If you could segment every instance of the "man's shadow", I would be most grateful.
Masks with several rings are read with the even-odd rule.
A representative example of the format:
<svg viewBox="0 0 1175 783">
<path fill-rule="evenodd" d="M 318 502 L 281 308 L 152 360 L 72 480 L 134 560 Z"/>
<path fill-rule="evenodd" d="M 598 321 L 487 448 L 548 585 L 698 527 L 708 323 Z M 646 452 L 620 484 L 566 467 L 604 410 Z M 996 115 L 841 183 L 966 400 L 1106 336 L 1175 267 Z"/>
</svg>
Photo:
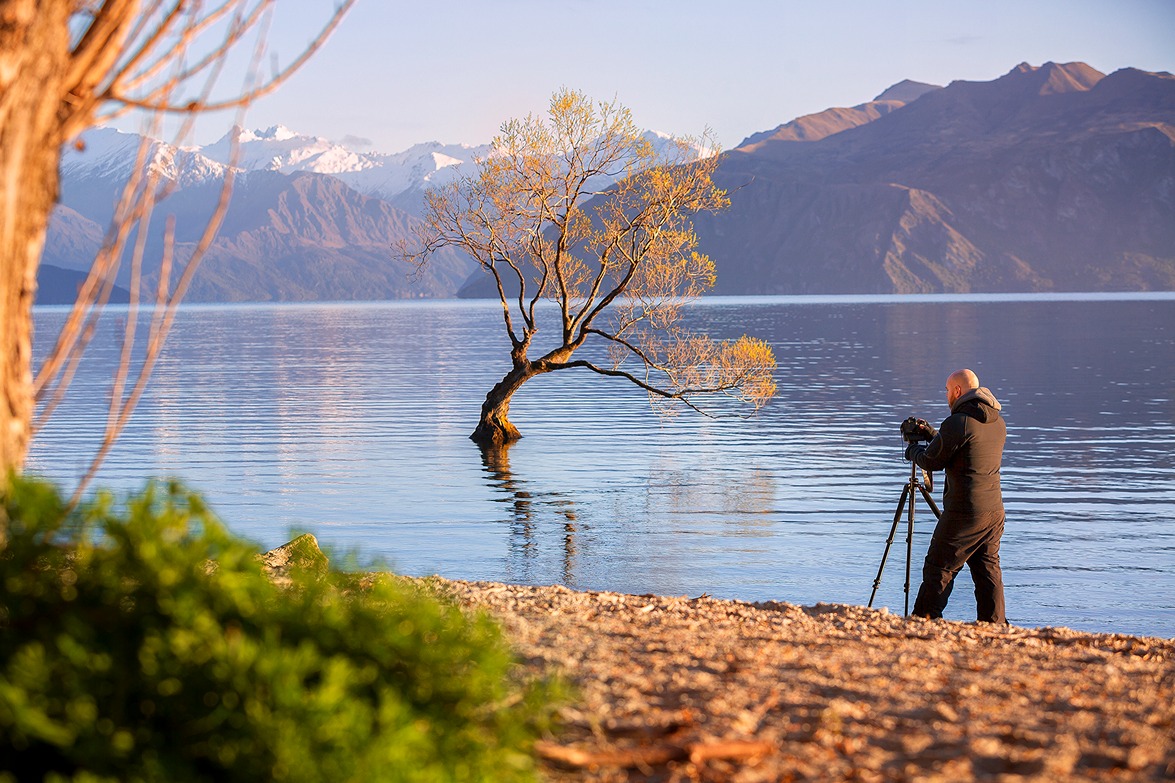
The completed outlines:
<svg viewBox="0 0 1175 783">
<path fill-rule="evenodd" d="M 563 584 L 569 584 L 573 578 L 576 549 L 576 537 L 581 527 L 577 517 L 574 501 L 559 492 L 532 491 L 525 480 L 515 475 L 511 468 L 509 453 L 512 444 L 480 446 L 484 469 L 488 477 L 488 485 L 501 495 L 494 500 L 508 505 L 511 531 L 510 553 L 522 556 L 524 570 L 530 572 L 540 553 L 540 540 L 545 531 L 543 524 L 548 517 L 553 517 L 562 526 L 561 557 L 561 575 Z"/>
</svg>

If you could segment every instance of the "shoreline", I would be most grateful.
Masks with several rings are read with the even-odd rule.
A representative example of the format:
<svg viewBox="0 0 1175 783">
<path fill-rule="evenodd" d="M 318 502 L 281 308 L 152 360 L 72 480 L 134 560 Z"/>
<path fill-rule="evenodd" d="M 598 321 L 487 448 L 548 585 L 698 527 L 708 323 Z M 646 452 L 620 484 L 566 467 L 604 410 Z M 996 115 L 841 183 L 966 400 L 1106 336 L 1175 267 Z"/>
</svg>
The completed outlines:
<svg viewBox="0 0 1175 783">
<path fill-rule="evenodd" d="M 1065 780 L 1168 780 L 1175 775 L 1175 639 L 901 617 L 883 609 L 827 604 L 804 607 L 783 603 L 576 591 L 560 586 L 538 587 L 434 578 L 402 578 L 434 588 L 467 608 L 485 610 L 500 622 L 527 675 L 559 674 L 575 684 L 578 700 L 562 708 L 563 729 L 535 746 L 544 778 L 552 782 L 854 780 L 868 781 Z"/>
</svg>

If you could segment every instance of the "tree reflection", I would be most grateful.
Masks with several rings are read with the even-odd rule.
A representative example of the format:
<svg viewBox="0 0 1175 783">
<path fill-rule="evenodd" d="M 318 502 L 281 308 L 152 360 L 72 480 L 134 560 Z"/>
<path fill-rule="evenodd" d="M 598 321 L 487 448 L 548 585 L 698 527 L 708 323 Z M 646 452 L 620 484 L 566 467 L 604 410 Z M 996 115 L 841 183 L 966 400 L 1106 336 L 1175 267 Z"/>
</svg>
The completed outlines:
<svg viewBox="0 0 1175 783">
<path fill-rule="evenodd" d="M 573 585 L 576 538 L 581 526 L 577 518 L 574 501 L 559 492 L 532 490 L 524 480 L 515 475 L 511 468 L 509 451 L 514 443 L 481 445 L 482 461 L 491 488 L 501 494 L 499 501 L 508 504 L 510 511 L 511 542 L 509 548 L 512 555 L 521 555 L 521 578 L 533 582 L 541 570 L 541 541 L 544 519 L 549 515 L 561 524 L 560 569 L 560 582 Z"/>
</svg>

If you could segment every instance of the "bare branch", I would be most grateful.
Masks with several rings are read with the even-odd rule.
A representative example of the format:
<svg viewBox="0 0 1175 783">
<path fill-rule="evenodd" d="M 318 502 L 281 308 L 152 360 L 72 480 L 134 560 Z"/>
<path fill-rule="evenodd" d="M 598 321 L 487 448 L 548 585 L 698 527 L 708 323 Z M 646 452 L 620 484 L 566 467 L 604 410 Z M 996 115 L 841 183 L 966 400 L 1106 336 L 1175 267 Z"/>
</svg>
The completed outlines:
<svg viewBox="0 0 1175 783">
<path fill-rule="evenodd" d="M 63 399 L 113 291 L 124 257 L 128 255 L 130 303 L 110 392 L 110 405 L 102 441 L 73 497 L 79 498 L 126 424 L 144 392 L 183 299 L 228 210 L 239 146 L 235 136 L 217 204 L 171 289 L 176 250 L 175 222 L 169 217 L 143 357 L 136 360 L 145 263 L 149 252 L 149 223 L 157 205 L 175 189 L 177 182 L 164 179 L 157 159 L 164 147 L 150 138 L 158 135 L 165 112 L 180 112 L 185 116 L 174 136 L 176 147 L 184 142 L 198 113 L 236 107 L 240 123 L 244 108 L 282 84 L 323 45 L 355 0 L 338 2 L 318 34 L 288 66 L 264 79 L 258 78 L 274 0 L 221 0 L 211 3 L 171 0 L 142 4 L 135 0 L 107 0 L 75 6 L 71 23 L 73 44 L 66 54 L 63 94 L 48 99 L 62 102 L 58 123 L 65 139 L 92 125 L 99 106 L 117 104 L 108 117 L 136 107 L 151 110 L 131 174 L 114 209 L 111 227 L 56 341 L 32 382 L 32 393 L 41 407 L 34 420 L 25 423 L 31 433 L 41 428 Z M 210 96 L 228 55 L 248 39 L 252 52 L 248 79 L 238 94 L 215 102 Z M 195 97 L 180 98 L 180 91 L 196 85 Z M 201 54 L 193 63 L 188 57 L 199 49 Z M 127 245 L 136 230 L 133 248 Z"/>
<path fill-rule="evenodd" d="M 180 73 L 181 80 L 192 78 L 215 60 L 222 60 L 228 52 L 225 42 L 237 43 L 260 17 L 261 11 L 269 6 L 268 2 L 260 4 L 246 14 L 239 0 L 224 0 L 221 4 L 203 17 L 197 17 L 198 7 L 182 2 L 177 2 L 164 18 L 146 37 L 137 50 L 123 61 L 116 72 L 109 77 L 102 94 L 109 96 L 116 90 L 125 91 L 134 89 L 156 76 L 176 60 L 176 47 L 164 46 L 162 41 L 187 9 L 188 19 L 179 37 L 178 46 L 184 47 L 231 13 L 238 18 L 229 28 L 230 34 L 225 40 L 193 65 L 186 68 Z M 141 69 L 137 70 L 142 61 L 153 56 L 155 60 Z M 142 34 L 141 30 L 129 38 L 133 42 Z"/>
<path fill-rule="evenodd" d="M 234 167 L 229 165 L 217 205 L 184 269 L 174 291 L 168 296 L 165 290 L 174 244 L 174 230 L 169 228 L 165 252 L 165 273 L 161 275 L 160 288 L 156 298 L 157 308 L 162 303 L 161 314 L 157 312 L 153 319 L 146 354 L 139 368 L 135 382 L 126 398 L 122 397 L 124 385 L 130 370 L 128 342 L 133 342 L 133 330 L 124 340 L 123 361 L 120 365 L 111 396 L 110 414 L 102 442 L 71 498 L 71 505 L 77 503 L 127 424 L 143 393 L 174 321 L 175 316 L 203 256 L 214 239 L 227 210 L 232 191 Z M 239 135 L 234 135 L 229 160 L 235 162 L 239 153 Z M 137 309 L 132 309 L 128 319 L 128 331 L 137 327 Z M 137 267 L 141 265 L 142 257 L 137 253 L 132 263 Z M 132 303 L 136 302 L 136 295 L 132 294 Z"/>
<path fill-rule="evenodd" d="M 172 90 L 166 84 L 158 86 L 137 99 L 128 98 L 130 91 L 149 82 L 168 66 L 179 68 L 172 81 L 180 84 L 195 80 L 207 71 L 212 72 L 202 77 L 208 86 L 214 84 L 228 54 L 237 47 L 250 31 L 269 17 L 268 13 L 272 8 L 273 0 L 261 0 L 253 9 L 247 9 L 241 0 L 229 0 L 205 18 L 196 17 L 197 8 L 191 7 L 192 14 L 180 34 L 175 49 L 162 47 L 156 59 L 151 65 L 136 74 L 127 68 L 110 78 L 101 95 L 104 100 L 122 105 L 110 115 L 115 116 L 135 108 L 156 109 L 150 104 L 162 102 L 171 103 Z M 175 56 L 175 50 L 187 51 L 202 34 L 231 12 L 232 16 L 222 41 L 190 67 Z M 185 106 L 198 108 L 205 103 L 209 91 L 205 89 L 203 98 L 185 102 Z"/>
<path fill-rule="evenodd" d="M 275 0 L 77 0 L 71 3 L 18 3 L 21 11 L 1 25 L 5 47 L 2 59 L 10 66 L 0 76 L 0 125 L 8 183 L 4 189 L 6 214 L 21 216 L 5 222 L 4 242 L 11 256 L 5 258 L 9 327 L 4 336 L 10 359 L 0 395 L 12 403 L 0 411 L 5 435 L 0 440 L 0 484 L 9 469 L 19 470 L 27 454 L 29 437 L 52 415 L 69 386 L 126 262 L 132 299 L 115 376 L 104 444 L 84 482 L 88 480 L 139 400 L 182 299 L 223 218 L 232 184 L 231 163 L 216 210 L 186 263 L 173 291 L 168 290 L 176 250 L 174 223 L 167 228 L 158 290 L 142 363 L 134 367 L 142 345 L 136 334 L 144 293 L 144 264 L 150 251 L 149 222 L 157 204 L 170 194 L 177 184 L 162 177 L 156 158 L 163 146 L 145 140 L 138 151 L 132 172 L 114 207 L 112 223 L 61 332 L 35 376 L 31 364 L 32 296 L 38 260 L 58 184 L 61 145 L 93 125 L 99 112 L 110 108 L 113 115 L 137 106 L 153 110 L 144 135 L 157 136 L 166 112 L 181 112 L 175 145 L 183 144 L 198 113 L 245 106 L 277 88 L 324 44 L 355 0 L 336 2 L 318 35 L 287 66 L 264 79 L 257 78 Z M 244 44 L 254 51 L 248 80 L 236 94 L 214 100 L 213 87 L 230 53 Z"/>
<path fill-rule="evenodd" d="M 47 388 L 58 375 L 61 367 L 77 348 L 77 342 L 83 334 L 93 330 L 82 330 L 82 323 L 96 310 L 101 310 L 109 291 L 102 295 L 104 287 L 113 287 L 115 274 L 128 237 L 141 216 L 142 204 L 138 201 L 147 173 L 147 156 L 153 145 L 150 139 L 144 135 L 140 141 L 131 175 L 124 187 L 105 240 L 80 290 L 77 298 L 52 350 L 43 362 L 34 382 L 34 394 L 39 401 Z"/>
<path fill-rule="evenodd" d="M 263 83 L 230 99 L 219 101 L 206 101 L 175 104 L 155 94 L 142 99 L 119 93 L 115 87 L 104 98 L 134 108 L 167 113 L 205 113 L 246 107 L 276 90 L 316 53 L 341 22 L 343 17 L 356 0 L 344 0 L 336 9 L 334 14 L 319 34 L 293 62 Z M 226 41 L 220 52 L 219 62 L 223 60 L 223 56 L 239 40 L 238 36 L 231 41 Z M 210 65 L 206 64 L 183 75 L 186 79 L 195 76 Z"/>
<path fill-rule="evenodd" d="M 619 345 L 624 348 L 637 357 L 649 368 L 668 372 L 668 368 L 658 362 L 655 358 L 648 355 L 640 348 L 620 337 L 597 329 L 584 329 L 585 335 L 590 334 L 594 334 Z"/>
<path fill-rule="evenodd" d="M 78 100 L 87 101 L 91 100 L 96 87 L 104 78 L 121 56 L 123 44 L 139 11 L 137 0 L 106 0 L 99 11 L 92 16 L 91 21 L 73 50 L 70 66 L 65 75 L 64 86 L 68 95 Z"/>
<path fill-rule="evenodd" d="M 625 379 L 654 396 L 672 400 L 679 402 L 707 417 L 714 418 L 713 415 L 695 405 L 688 397 L 710 393 L 722 390 L 701 388 L 681 390 L 674 392 L 659 388 L 632 374 L 625 371 L 600 367 L 586 360 L 576 360 L 552 366 L 552 370 L 560 369 L 583 368 L 604 376 L 621 378 Z"/>
</svg>

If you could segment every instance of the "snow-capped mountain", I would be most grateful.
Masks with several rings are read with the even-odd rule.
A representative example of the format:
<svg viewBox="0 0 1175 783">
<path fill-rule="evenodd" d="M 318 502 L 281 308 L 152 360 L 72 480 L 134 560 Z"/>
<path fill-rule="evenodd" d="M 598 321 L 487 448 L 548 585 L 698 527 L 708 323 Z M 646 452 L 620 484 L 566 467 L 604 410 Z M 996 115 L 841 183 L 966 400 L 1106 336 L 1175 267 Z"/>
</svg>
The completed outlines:
<svg viewBox="0 0 1175 783">
<path fill-rule="evenodd" d="M 279 125 L 263 130 L 242 130 L 236 165 L 243 170 L 268 170 L 289 173 L 304 171 L 332 175 L 364 195 L 392 201 L 406 192 L 450 181 L 462 164 L 469 163 L 492 152 L 492 146 L 448 145 L 432 142 L 418 144 L 402 152 L 389 154 L 356 150 L 344 144 L 319 137 L 300 134 Z M 200 154 L 226 165 L 231 153 L 231 133 L 214 143 L 199 149 Z"/>
<path fill-rule="evenodd" d="M 447 183 L 478 159 L 493 154 L 492 146 L 447 145 L 429 141 L 394 154 L 367 151 L 362 147 L 297 133 L 281 125 L 262 130 L 233 129 L 241 141 L 233 165 L 238 173 L 229 211 L 188 297 L 208 301 L 402 298 L 453 295 L 472 269 L 472 260 L 448 250 L 422 273 L 408 279 L 413 270 L 394 257 L 393 247 L 417 225 L 427 188 Z M 74 271 L 87 269 L 111 220 L 115 203 L 137 162 L 143 137 L 109 128 L 92 129 L 63 152 L 61 202 L 52 220 L 43 264 Z M 176 215 L 176 240 L 181 248 L 197 241 L 231 162 L 231 134 L 207 146 L 179 148 L 156 140 L 147 141 L 146 164 L 175 186 L 159 213 Z M 152 225 L 149 255 L 162 252 L 160 228 Z M 650 133 L 648 139 L 663 152 L 671 144 L 667 136 Z M 594 186 L 605 188 L 613 180 L 602 177 Z"/>
<path fill-rule="evenodd" d="M 235 166 L 239 171 L 313 172 L 332 176 L 364 195 L 390 201 L 408 192 L 449 181 L 461 165 L 491 153 L 491 146 L 448 145 L 432 142 L 418 144 L 402 152 L 391 154 L 364 152 L 320 137 L 298 134 L 281 125 L 262 130 L 242 130 Z M 135 165 L 142 137 L 110 128 L 97 128 L 86 132 L 78 145 L 71 145 L 64 151 L 61 169 L 63 181 L 92 178 L 127 178 Z M 161 141 L 152 141 L 149 153 L 151 165 L 163 167 L 163 176 L 184 186 L 222 179 L 231 157 L 231 133 L 206 146 L 178 148 Z"/>
<path fill-rule="evenodd" d="M 153 165 L 163 166 L 165 177 L 187 185 L 222 179 L 232 153 L 231 134 L 240 133 L 235 165 L 241 171 L 309 172 L 333 176 L 361 194 L 388 201 L 410 212 L 417 212 L 423 190 L 449 182 L 472 163 L 493 153 L 493 146 L 424 142 L 397 153 L 368 152 L 320 137 L 297 133 L 279 124 L 263 130 L 235 129 L 214 143 L 204 146 L 177 148 L 162 142 L 152 142 Z M 71 146 L 63 155 L 62 172 L 64 180 L 88 177 L 127 177 L 134 163 L 142 136 L 100 127 L 84 133 L 80 149 Z M 672 137 L 651 130 L 644 135 L 658 153 L 671 154 Z M 706 156 L 712 152 L 697 147 L 691 155 Z M 601 178 L 599 186 L 611 184 L 613 178 Z"/>
<path fill-rule="evenodd" d="M 137 134 L 122 132 L 112 128 L 96 128 L 85 132 L 77 143 L 64 147 L 60 168 L 62 180 L 89 178 L 127 180 L 137 161 L 145 138 Z M 150 168 L 159 170 L 163 178 L 185 186 L 223 179 L 226 169 L 225 165 L 205 155 L 197 148 L 179 148 L 161 141 L 148 140 L 144 159 Z"/>
<path fill-rule="evenodd" d="M 238 174 L 224 222 L 188 295 L 192 301 L 375 299 L 452 295 L 472 269 L 472 261 L 451 250 L 422 273 L 396 258 L 393 247 L 411 234 L 419 218 L 392 199 L 419 205 L 420 192 L 437 174 L 473 157 L 470 147 L 423 145 L 398 155 L 367 154 L 321 138 L 299 135 L 281 126 L 261 131 L 244 131 L 235 168 Z M 60 204 L 53 214 L 42 267 L 76 271 L 88 268 L 111 220 L 116 202 L 139 159 L 143 137 L 105 127 L 86 132 L 78 143 L 63 150 Z M 179 257 L 199 239 L 227 172 L 230 145 L 227 137 L 204 147 L 180 148 L 159 141 L 147 140 L 146 165 L 174 187 L 156 215 L 175 215 L 177 251 Z M 162 220 L 155 220 L 150 230 L 144 278 L 150 282 L 162 250 Z M 461 159 L 442 150 L 461 153 Z"/>
</svg>

